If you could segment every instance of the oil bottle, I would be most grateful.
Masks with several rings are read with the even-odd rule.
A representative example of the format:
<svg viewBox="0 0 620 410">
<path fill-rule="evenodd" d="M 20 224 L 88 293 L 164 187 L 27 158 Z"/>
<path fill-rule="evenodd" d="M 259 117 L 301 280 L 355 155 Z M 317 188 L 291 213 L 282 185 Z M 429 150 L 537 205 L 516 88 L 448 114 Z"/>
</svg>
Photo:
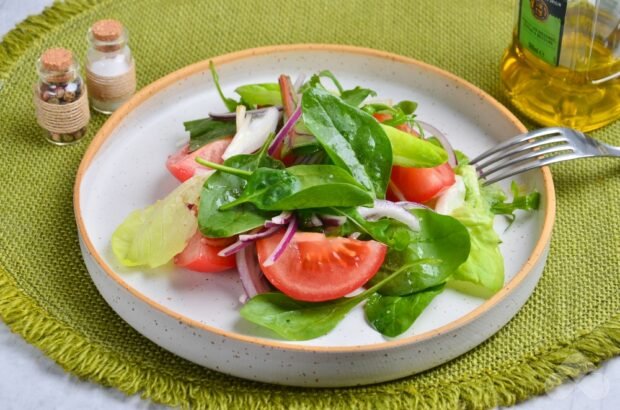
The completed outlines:
<svg viewBox="0 0 620 410">
<path fill-rule="evenodd" d="M 596 129 L 620 118 L 620 0 L 517 0 L 517 16 L 512 43 L 502 58 L 500 75 L 503 90 L 515 108 L 534 121 L 545 126 L 561 125 L 587 131 Z"/>
</svg>

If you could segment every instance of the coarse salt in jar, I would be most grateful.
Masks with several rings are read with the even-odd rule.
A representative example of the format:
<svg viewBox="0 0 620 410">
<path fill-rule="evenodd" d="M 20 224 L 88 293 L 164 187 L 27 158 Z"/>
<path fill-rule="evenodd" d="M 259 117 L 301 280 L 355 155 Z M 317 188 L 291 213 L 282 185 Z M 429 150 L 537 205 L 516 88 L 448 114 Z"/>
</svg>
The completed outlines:
<svg viewBox="0 0 620 410">
<path fill-rule="evenodd" d="M 92 25 L 88 33 L 89 48 L 87 53 L 86 72 L 87 83 L 92 107 L 96 110 L 105 114 L 111 114 L 134 94 L 136 87 L 136 77 L 134 60 L 128 45 L 128 32 L 119 21 L 108 19 L 98 21 Z"/>
<path fill-rule="evenodd" d="M 34 100 L 37 122 L 45 131 L 46 140 L 56 145 L 68 145 L 76 142 L 83 138 L 86 132 L 90 117 L 87 93 L 80 75 L 78 64 L 74 61 L 72 52 L 63 48 L 52 48 L 43 53 L 37 63 L 37 68 L 39 76 L 39 80 L 34 90 Z"/>
</svg>

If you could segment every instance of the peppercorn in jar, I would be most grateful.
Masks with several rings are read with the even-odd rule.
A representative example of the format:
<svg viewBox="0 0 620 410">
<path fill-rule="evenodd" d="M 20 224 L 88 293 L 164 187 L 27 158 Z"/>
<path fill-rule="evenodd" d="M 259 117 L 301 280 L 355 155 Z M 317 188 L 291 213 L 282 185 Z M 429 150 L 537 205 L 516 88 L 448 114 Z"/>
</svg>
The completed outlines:
<svg viewBox="0 0 620 410">
<path fill-rule="evenodd" d="M 34 100 L 37 122 L 45 131 L 45 136 L 48 141 L 57 145 L 67 145 L 77 142 L 85 136 L 90 117 L 87 93 L 82 79 L 79 73 L 79 66 L 74 60 L 71 51 L 61 48 L 52 48 L 43 53 L 37 63 L 39 78 L 34 94 Z"/>
</svg>

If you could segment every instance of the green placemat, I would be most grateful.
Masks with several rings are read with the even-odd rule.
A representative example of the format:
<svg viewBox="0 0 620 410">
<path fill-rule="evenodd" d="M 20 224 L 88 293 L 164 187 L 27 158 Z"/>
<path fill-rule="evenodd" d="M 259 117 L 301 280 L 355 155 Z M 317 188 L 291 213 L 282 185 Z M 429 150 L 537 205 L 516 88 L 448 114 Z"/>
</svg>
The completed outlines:
<svg viewBox="0 0 620 410">
<path fill-rule="evenodd" d="M 114 17 L 124 22 L 130 31 L 141 86 L 185 65 L 224 53 L 257 46 L 288 43 L 342 43 L 382 49 L 422 60 L 456 73 L 498 98 L 498 61 L 510 38 L 514 14 L 510 1 L 405 0 L 392 2 L 359 0 L 270 1 L 69 1 L 23 22 L 5 38 L 0 48 L 0 184 L 0 316 L 10 327 L 73 374 L 172 406 L 225 408 L 414 408 L 482 408 L 511 404 L 550 389 L 567 379 L 595 368 L 602 360 L 620 353 L 620 229 L 615 223 L 620 220 L 620 161 L 601 159 L 562 164 L 554 168 L 558 205 L 557 219 L 548 265 L 534 294 L 518 315 L 488 342 L 448 364 L 409 378 L 373 386 L 343 389 L 300 389 L 254 383 L 200 368 L 159 348 L 126 325 L 102 300 L 90 279 L 81 260 L 72 209 L 72 186 L 79 161 L 90 140 L 106 118 L 95 113 L 87 140 L 76 146 L 58 148 L 44 142 L 34 118 L 30 89 L 36 77 L 33 63 L 46 47 L 65 46 L 75 50 L 81 59 L 85 53 L 85 31 L 97 18 Z M 592 134 L 597 138 L 620 146 L 620 122 Z"/>
</svg>

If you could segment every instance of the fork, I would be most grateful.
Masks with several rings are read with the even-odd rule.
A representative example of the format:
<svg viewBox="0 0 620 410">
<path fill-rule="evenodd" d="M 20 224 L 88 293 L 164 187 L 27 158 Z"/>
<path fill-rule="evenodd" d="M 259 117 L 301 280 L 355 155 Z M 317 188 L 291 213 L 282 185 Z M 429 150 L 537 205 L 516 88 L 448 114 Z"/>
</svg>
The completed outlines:
<svg viewBox="0 0 620 410">
<path fill-rule="evenodd" d="M 620 157 L 620 147 L 615 147 L 596 140 L 579 131 L 570 128 L 558 127 L 549 127 L 535 130 L 519 135 L 505 141 L 486 151 L 469 162 L 475 166 L 480 177 L 486 180 L 484 185 L 487 185 L 526 171 L 564 161 L 590 157 Z"/>
</svg>

